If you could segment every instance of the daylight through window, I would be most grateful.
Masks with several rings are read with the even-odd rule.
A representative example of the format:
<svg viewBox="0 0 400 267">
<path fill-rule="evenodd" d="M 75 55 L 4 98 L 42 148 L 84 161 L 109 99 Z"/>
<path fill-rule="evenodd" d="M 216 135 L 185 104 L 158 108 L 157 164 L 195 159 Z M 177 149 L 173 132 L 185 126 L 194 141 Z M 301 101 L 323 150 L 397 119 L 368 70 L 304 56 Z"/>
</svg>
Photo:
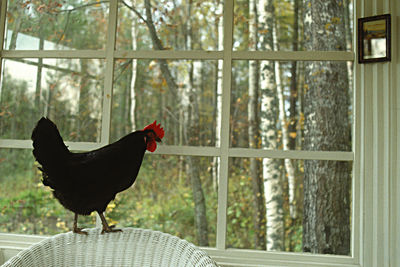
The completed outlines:
<svg viewBox="0 0 400 267">
<path fill-rule="evenodd" d="M 181 237 L 197 245 L 225 250 L 229 248 L 352 256 L 353 177 L 354 141 L 353 123 L 355 115 L 353 84 L 353 1 L 270 0 L 164 1 L 141 0 L 99 1 L 74 0 L 60 1 L 35 0 L 31 1 L 9 0 L 1 6 L 4 24 L 0 25 L 1 40 L 0 114 L 0 233 L 51 235 L 71 230 L 74 214 L 66 210 L 54 199 L 49 188 L 41 184 L 41 176 L 31 152 L 30 133 L 40 117 L 47 116 L 56 123 L 64 140 L 72 151 L 85 151 L 95 149 L 117 140 L 127 134 L 156 120 L 165 127 L 165 139 L 155 154 L 147 153 L 134 187 L 117 195 L 107 208 L 106 215 L 110 223 L 123 227 L 151 228 Z M 79 222 L 85 227 L 94 227 L 97 219 L 92 215 Z"/>
</svg>

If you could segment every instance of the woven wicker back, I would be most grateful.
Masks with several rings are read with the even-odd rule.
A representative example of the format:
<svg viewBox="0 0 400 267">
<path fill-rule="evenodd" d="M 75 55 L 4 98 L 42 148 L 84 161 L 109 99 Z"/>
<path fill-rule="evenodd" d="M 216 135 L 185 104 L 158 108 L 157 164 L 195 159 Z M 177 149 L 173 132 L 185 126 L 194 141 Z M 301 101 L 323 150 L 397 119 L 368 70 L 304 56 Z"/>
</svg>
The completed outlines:
<svg viewBox="0 0 400 267">
<path fill-rule="evenodd" d="M 164 233 L 156 231 L 132 228 L 126 228 L 121 232 L 100 235 L 100 229 L 95 228 L 87 230 L 89 234 L 87 236 L 71 233 L 59 234 L 44 240 L 23 251 L 5 263 L 2 267 L 36 266 L 40 267 L 55 266 L 91 266 L 95 267 L 102 266 L 136 266 L 140 267 L 149 266 L 186 266 L 206 267 L 218 266 L 206 253 L 190 243 L 177 237 Z"/>
</svg>

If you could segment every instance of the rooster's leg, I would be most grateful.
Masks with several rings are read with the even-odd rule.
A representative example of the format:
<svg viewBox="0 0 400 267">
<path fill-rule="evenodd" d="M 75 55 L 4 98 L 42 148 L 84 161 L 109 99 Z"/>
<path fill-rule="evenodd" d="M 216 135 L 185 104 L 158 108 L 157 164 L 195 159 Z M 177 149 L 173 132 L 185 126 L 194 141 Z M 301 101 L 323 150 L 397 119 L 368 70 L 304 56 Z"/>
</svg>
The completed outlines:
<svg viewBox="0 0 400 267">
<path fill-rule="evenodd" d="M 122 230 L 120 229 L 112 229 L 116 226 L 109 226 L 103 214 L 104 213 L 98 212 L 99 215 L 102 222 L 103 228 L 101 234 L 113 232 L 122 232 Z"/>
<path fill-rule="evenodd" d="M 84 231 L 82 231 L 82 228 L 79 228 L 77 227 L 78 215 L 79 214 L 75 213 L 74 221 L 73 230 L 74 233 L 88 235 L 88 233 Z"/>
</svg>

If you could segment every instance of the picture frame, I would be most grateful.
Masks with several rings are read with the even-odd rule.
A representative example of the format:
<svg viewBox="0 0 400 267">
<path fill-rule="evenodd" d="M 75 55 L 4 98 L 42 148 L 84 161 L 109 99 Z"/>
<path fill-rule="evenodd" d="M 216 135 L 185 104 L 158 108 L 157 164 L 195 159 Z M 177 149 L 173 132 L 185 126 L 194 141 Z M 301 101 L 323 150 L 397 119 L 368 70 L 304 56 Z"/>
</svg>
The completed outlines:
<svg viewBox="0 0 400 267">
<path fill-rule="evenodd" d="M 368 17 L 358 19 L 358 63 L 370 63 L 390 61 L 391 59 L 391 18 L 390 14 L 381 15 Z"/>
</svg>

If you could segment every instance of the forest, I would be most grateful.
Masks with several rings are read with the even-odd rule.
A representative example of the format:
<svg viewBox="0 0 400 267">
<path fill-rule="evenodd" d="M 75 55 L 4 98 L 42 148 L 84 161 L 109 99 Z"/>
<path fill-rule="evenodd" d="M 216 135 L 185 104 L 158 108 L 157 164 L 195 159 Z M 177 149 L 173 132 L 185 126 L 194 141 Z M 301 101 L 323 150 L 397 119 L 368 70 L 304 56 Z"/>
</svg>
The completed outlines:
<svg viewBox="0 0 400 267">
<path fill-rule="evenodd" d="M 101 142 L 104 98 L 112 98 L 110 130 L 110 143 L 156 120 L 166 129 L 163 146 L 209 147 L 220 148 L 222 141 L 221 126 L 222 106 L 226 97 L 223 93 L 223 59 L 155 59 L 126 57 L 116 58 L 113 63 L 112 96 L 105 93 L 106 59 L 83 56 L 75 58 L 22 58 L 2 58 L 0 85 L 0 139 L 14 140 L 29 140 L 33 128 L 40 116 L 47 116 L 56 123 L 64 140 L 72 142 Z M 352 161 L 229 156 L 226 247 L 233 248 L 327 254 L 350 255 Z M 233 59 L 229 103 L 229 148 L 240 148 L 291 151 L 352 151 L 353 99 L 352 61 L 314 61 Z M 216 247 L 216 239 L 220 158 L 213 156 L 168 155 L 147 153 L 135 185 L 118 196 L 107 208 L 106 216 L 110 223 L 123 227 L 149 228 L 173 234 L 201 246 Z M 353 3 L 349 0 L 235 0 L 234 6 L 232 51 L 352 51 Z M 223 0 L 119 0 L 115 48 L 116 52 L 164 50 L 179 51 L 224 51 Z M 3 50 L 53 50 L 100 51 L 106 49 L 110 1 L 92 0 L 8 0 Z M 52 197 L 51 190 L 41 183 L 41 174 L 30 149 L 0 148 L 0 232 L 48 235 L 70 231 L 74 214 L 66 210 Z M 79 218 L 81 226 L 94 227 L 96 219 L 93 215 Z"/>
</svg>

